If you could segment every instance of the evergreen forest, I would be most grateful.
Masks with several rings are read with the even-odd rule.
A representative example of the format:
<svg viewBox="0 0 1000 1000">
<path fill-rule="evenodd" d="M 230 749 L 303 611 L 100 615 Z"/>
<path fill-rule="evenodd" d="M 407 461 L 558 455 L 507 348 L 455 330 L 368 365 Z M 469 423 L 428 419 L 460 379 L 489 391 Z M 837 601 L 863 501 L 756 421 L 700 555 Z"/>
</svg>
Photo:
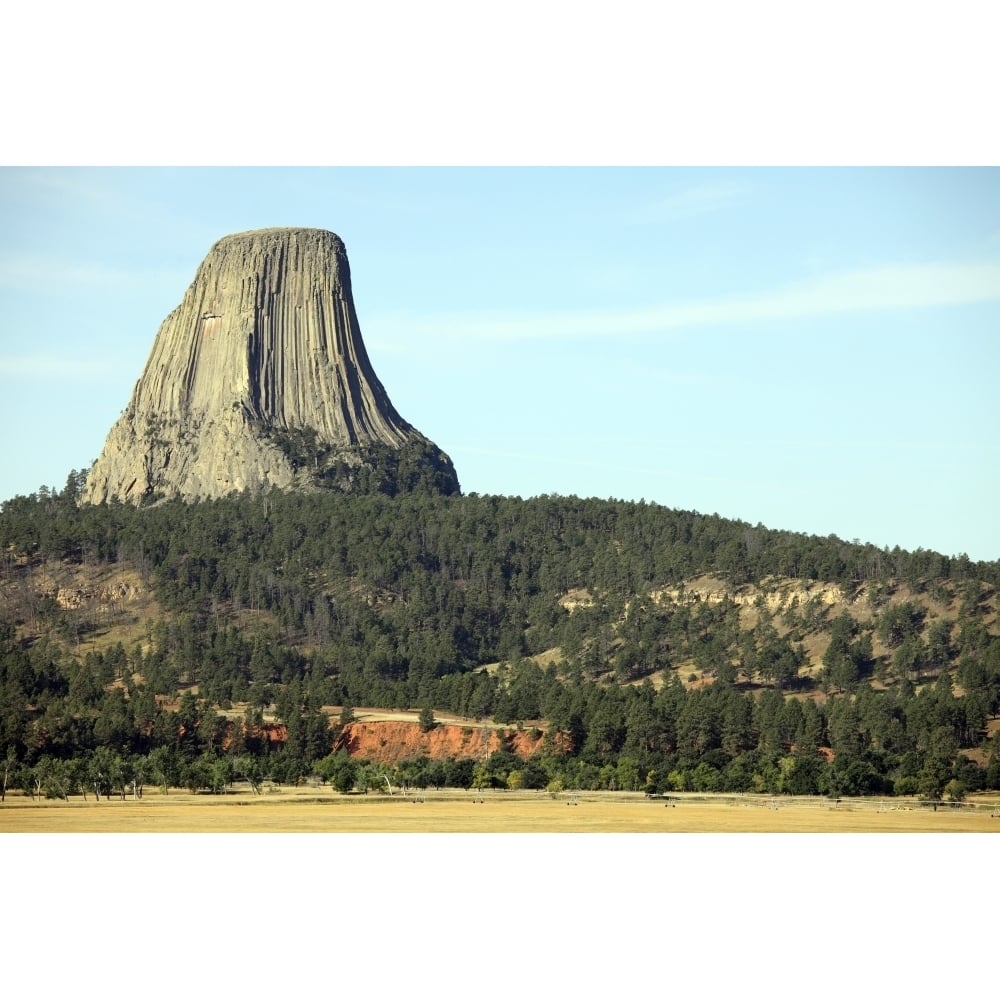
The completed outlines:
<svg viewBox="0 0 1000 1000">
<path fill-rule="evenodd" d="M 419 711 L 421 727 L 436 726 L 435 712 L 538 737 L 538 751 L 525 759 L 506 744 L 485 759 L 399 760 L 388 780 L 420 787 L 627 789 L 657 795 L 686 790 L 828 795 L 909 795 L 958 801 L 979 790 L 1000 788 L 1000 628 L 997 617 L 1000 565 L 782 531 L 650 503 L 568 496 L 516 497 L 444 494 L 416 478 L 409 490 L 279 492 L 196 503 L 78 505 L 85 474 L 73 471 L 64 486 L 10 499 L 0 509 L 0 743 L 3 789 L 39 796 L 140 794 L 144 785 L 219 793 L 235 782 L 328 782 L 343 793 L 378 786 L 382 771 L 336 747 L 357 706 Z"/>
</svg>

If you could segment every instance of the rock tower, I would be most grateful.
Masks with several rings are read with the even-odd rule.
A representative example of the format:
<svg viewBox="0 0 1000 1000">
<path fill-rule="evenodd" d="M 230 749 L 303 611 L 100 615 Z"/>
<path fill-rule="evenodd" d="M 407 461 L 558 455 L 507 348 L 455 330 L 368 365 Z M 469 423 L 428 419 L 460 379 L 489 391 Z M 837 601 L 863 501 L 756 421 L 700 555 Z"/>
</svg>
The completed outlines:
<svg viewBox="0 0 1000 1000">
<path fill-rule="evenodd" d="M 94 504 L 112 500 L 140 503 L 160 497 L 195 501 L 237 492 L 303 488 L 375 489 L 390 493 L 422 485 L 441 493 L 458 493 L 458 481 L 450 459 L 397 413 L 373 370 L 363 343 L 352 295 L 349 264 L 344 244 L 336 234 L 319 229 L 279 228 L 236 234 L 217 241 L 201 264 L 180 305 L 167 316 L 157 333 L 148 362 L 125 411 L 110 431 L 102 453 L 90 471 L 81 501 Z"/>
</svg>

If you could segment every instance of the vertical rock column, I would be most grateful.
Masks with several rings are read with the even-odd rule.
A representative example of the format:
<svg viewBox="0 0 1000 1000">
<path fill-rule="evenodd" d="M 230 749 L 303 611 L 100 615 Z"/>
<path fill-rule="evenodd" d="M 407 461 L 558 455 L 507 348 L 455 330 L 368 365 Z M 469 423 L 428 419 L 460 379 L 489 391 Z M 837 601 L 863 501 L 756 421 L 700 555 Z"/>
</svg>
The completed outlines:
<svg viewBox="0 0 1000 1000">
<path fill-rule="evenodd" d="M 227 236 L 213 245 L 178 307 L 165 318 L 127 408 L 108 435 L 103 452 L 88 476 L 82 502 L 98 503 L 114 499 L 137 503 L 155 494 L 192 500 L 291 485 L 297 480 L 293 461 L 277 442 L 283 432 L 310 431 L 325 451 L 346 454 L 377 443 L 398 449 L 410 442 L 430 443 L 398 414 L 373 370 L 362 339 L 352 296 L 349 264 L 344 244 L 334 233 L 315 229 L 269 229 Z"/>
</svg>

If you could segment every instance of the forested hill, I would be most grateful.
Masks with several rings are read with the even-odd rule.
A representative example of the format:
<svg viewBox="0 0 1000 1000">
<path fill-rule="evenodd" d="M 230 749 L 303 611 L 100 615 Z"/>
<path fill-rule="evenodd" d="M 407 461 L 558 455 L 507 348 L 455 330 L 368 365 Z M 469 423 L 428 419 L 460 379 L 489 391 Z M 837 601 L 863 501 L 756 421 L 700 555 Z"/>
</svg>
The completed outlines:
<svg viewBox="0 0 1000 1000">
<path fill-rule="evenodd" d="M 993 722 L 1000 708 L 1000 646 L 996 612 L 1000 565 L 792 533 L 645 503 L 554 496 L 529 499 L 420 492 L 396 496 L 277 492 L 190 504 L 77 506 L 83 475 L 73 473 L 64 488 L 9 500 L 0 513 L 1 737 L 14 770 L 66 766 L 110 746 L 126 761 L 170 756 L 175 779 L 208 755 L 217 761 L 231 751 L 233 706 L 242 711 L 240 754 L 280 781 L 306 776 L 331 754 L 335 730 L 321 706 L 425 707 L 513 725 L 527 723 L 563 733 L 537 766 L 551 779 L 592 788 L 626 760 L 647 788 L 694 787 L 842 792 L 957 794 L 1000 782 Z M 283 722 L 289 737 L 279 746 L 249 737 L 268 719 Z M 515 763 L 495 754 L 489 781 L 508 780 Z"/>
</svg>

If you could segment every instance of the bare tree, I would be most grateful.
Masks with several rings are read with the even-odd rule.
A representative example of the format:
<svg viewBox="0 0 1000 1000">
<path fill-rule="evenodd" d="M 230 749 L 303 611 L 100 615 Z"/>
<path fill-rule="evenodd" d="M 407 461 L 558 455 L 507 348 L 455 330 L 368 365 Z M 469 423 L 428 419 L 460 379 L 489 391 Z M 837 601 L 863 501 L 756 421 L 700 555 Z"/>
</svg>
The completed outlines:
<svg viewBox="0 0 1000 1000">
<path fill-rule="evenodd" d="M 8 784 L 18 765 L 15 749 L 10 745 L 7 749 L 6 759 L 3 764 L 3 768 L 2 787 L 0 787 L 0 802 L 5 801 L 5 797 Z"/>
</svg>

